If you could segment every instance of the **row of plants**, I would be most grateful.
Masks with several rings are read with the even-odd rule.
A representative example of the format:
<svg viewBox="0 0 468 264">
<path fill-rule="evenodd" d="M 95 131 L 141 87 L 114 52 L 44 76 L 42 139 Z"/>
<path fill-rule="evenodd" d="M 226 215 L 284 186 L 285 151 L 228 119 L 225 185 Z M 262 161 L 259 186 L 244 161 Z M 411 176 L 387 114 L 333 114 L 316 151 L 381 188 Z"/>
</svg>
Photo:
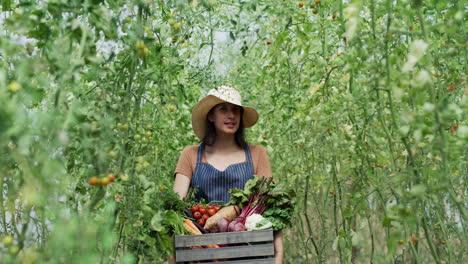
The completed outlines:
<svg viewBox="0 0 468 264">
<path fill-rule="evenodd" d="M 261 115 L 259 123 L 247 131 L 249 143 L 267 147 L 276 181 L 294 188 L 298 193 L 292 227 L 285 230 L 285 263 L 376 263 L 400 261 L 404 263 L 464 263 L 467 155 L 464 145 L 468 142 L 465 33 L 463 1 L 211 1 L 52 1 L 5 1 L 1 3 L 0 24 L 0 156 L 0 258 L 8 263 L 163 263 L 173 252 L 172 236 L 183 219 L 179 209 L 188 205 L 172 192 L 173 172 L 181 149 L 199 143 L 191 129 L 191 108 L 206 91 L 221 84 L 235 85 Z"/>
</svg>

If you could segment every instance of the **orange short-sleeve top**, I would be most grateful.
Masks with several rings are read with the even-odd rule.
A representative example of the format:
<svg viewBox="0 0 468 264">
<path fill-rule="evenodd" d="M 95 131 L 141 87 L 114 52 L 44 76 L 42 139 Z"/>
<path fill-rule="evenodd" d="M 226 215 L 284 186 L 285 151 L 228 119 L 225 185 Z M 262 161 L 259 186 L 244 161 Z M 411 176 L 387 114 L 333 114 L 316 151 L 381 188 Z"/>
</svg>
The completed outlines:
<svg viewBox="0 0 468 264">
<path fill-rule="evenodd" d="M 254 170 L 254 175 L 261 177 L 272 177 L 272 172 L 270 162 L 266 150 L 263 146 L 255 145 L 249 145 L 251 153 Z M 191 179 L 196 166 L 197 160 L 198 145 L 187 147 L 183 150 L 179 158 L 174 174 L 179 173 L 186 176 Z M 203 155 L 202 162 L 207 162 Z"/>
</svg>

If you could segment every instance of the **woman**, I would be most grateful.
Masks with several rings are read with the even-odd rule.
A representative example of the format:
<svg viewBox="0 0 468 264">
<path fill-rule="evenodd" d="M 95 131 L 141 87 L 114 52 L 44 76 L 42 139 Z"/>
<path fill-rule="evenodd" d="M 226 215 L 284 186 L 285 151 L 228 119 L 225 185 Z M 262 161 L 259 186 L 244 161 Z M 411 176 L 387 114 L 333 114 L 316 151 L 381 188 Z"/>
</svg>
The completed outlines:
<svg viewBox="0 0 468 264">
<path fill-rule="evenodd" d="M 248 145 L 245 140 L 244 129 L 252 126 L 258 121 L 258 114 L 255 109 L 242 105 L 240 93 L 234 88 L 227 86 L 222 86 L 217 89 L 210 90 L 207 96 L 199 101 L 192 112 L 192 127 L 196 135 L 201 141 L 200 146 L 191 146 L 184 149 L 179 159 L 175 172 L 175 178 L 174 191 L 179 194 L 181 199 L 186 196 L 191 186 L 197 186 L 198 190 L 196 197 L 205 199 L 209 201 L 219 201 L 225 204 L 230 198 L 229 190 L 233 188 L 243 189 L 245 183 L 256 175 L 260 177 L 272 177 L 269 159 L 264 148 L 260 146 Z M 282 233 L 278 231 L 275 235 L 275 263 L 282 263 L 283 253 Z"/>
</svg>

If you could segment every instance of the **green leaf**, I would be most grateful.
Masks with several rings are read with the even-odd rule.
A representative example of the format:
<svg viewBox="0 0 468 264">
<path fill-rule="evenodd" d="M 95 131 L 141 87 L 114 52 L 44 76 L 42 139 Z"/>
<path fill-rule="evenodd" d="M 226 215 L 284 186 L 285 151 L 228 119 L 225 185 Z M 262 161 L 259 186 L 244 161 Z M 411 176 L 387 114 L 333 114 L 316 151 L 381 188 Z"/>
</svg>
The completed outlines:
<svg viewBox="0 0 468 264">
<path fill-rule="evenodd" d="M 383 227 L 392 227 L 392 221 L 395 221 L 399 219 L 399 217 L 397 216 L 392 216 L 388 215 L 385 217 L 384 218 L 382 223 Z"/>
<path fill-rule="evenodd" d="M 178 223 L 180 218 L 179 217 L 176 212 L 172 210 L 167 210 L 169 211 L 166 211 L 165 219 L 167 224 L 169 224 L 173 225 Z"/>
<path fill-rule="evenodd" d="M 164 217 L 163 219 L 163 214 L 161 211 L 157 211 L 153 216 L 150 222 L 150 227 L 152 230 L 160 232 L 163 228 L 163 223 Z"/>
<path fill-rule="evenodd" d="M 2 10 L 5 11 L 10 11 L 11 9 L 11 5 L 13 2 L 13 0 L 3 0 L 2 3 Z"/>
<path fill-rule="evenodd" d="M 410 194 L 416 197 L 420 197 L 419 198 L 423 197 L 426 192 L 426 186 L 422 184 L 420 184 L 412 187 L 410 191 Z"/>
</svg>

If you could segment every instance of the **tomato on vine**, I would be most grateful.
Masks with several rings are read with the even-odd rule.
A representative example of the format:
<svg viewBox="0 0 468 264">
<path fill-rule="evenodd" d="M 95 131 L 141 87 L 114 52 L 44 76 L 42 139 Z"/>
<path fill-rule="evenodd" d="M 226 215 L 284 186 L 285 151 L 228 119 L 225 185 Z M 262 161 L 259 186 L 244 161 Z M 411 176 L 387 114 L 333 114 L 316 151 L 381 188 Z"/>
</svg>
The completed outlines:
<svg viewBox="0 0 468 264">
<path fill-rule="evenodd" d="M 96 186 L 100 184 L 100 181 L 98 177 L 94 176 L 88 179 L 88 184 L 93 185 L 91 186 Z"/>
<path fill-rule="evenodd" d="M 101 185 L 103 186 L 107 186 L 110 182 L 109 178 L 107 177 L 103 177 L 101 180 Z"/>
<path fill-rule="evenodd" d="M 455 90 L 456 90 L 456 88 L 455 84 L 451 83 L 450 83 L 448 87 L 448 90 L 451 92 Z"/>
<path fill-rule="evenodd" d="M 110 182 L 114 182 L 116 179 L 115 175 L 112 173 L 108 173 L 107 175 L 107 179 L 108 178 Z"/>
<path fill-rule="evenodd" d="M 6 247 L 10 247 L 13 244 L 14 240 L 14 238 L 12 236 L 8 235 L 4 237 L 2 243 L 3 241 L 3 245 Z"/>
</svg>

